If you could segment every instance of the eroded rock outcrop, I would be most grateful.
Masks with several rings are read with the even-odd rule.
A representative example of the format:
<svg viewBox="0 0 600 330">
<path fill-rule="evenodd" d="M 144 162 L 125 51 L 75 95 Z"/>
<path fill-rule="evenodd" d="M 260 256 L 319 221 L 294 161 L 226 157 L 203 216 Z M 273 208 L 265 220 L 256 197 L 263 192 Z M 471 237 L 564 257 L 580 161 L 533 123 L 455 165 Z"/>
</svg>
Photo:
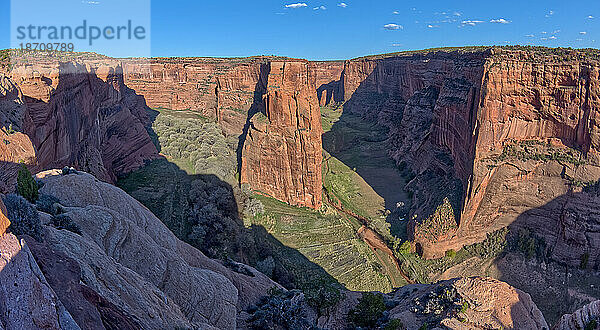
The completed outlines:
<svg viewBox="0 0 600 330">
<path fill-rule="evenodd" d="M 80 329 L 54 292 L 44 277 L 24 240 L 20 240 L 12 234 L 0 235 L 0 327 L 7 329 Z"/>
<path fill-rule="evenodd" d="M 600 301 L 595 301 L 570 314 L 564 315 L 556 325 L 551 329 L 556 330 L 569 330 L 586 329 L 590 329 L 597 330 L 600 326 Z"/>
<path fill-rule="evenodd" d="M 82 235 L 47 226 L 44 241 L 53 249 L 60 252 L 77 261 L 81 270 L 82 283 L 129 315 L 134 315 L 143 328 L 170 328 L 176 326 L 191 327 L 203 325 L 209 325 L 219 328 L 235 328 L 237 313 L 253 304 L 271 288 L 280 286 L 252 268 L 245 266 L 251 275 L 238 273 L 205 256 L 199 251 L 180 241 L 148 210 L 120 189 L 99 181 L 89 174 L 83 173 L 63 175 L 58 170 L 39 173 L 38 178 L 44 183 L 40 193 L 56 196 L 65 208 L 64 216 L 68 217 L 81 228 Z"/>
<path fill-rule="evenodd" d="M 529 295 L 503 282 L 494 279 L 477 277 L 444 281 L 430 285 L 409 285 L 402 288 L 393 294 L 392 299 L 397 305 L 389 313 L 391 319 L 400 319 L 407 329 L 419 329 L 423 324 L 427 324 L 431 327 L 441 326 L 445 328 L 454 329 L 549 329 L 543 315 L 533 302 Z"/>
<path fill-rule="evenodd" d="M 264 109 L 251 117 L 241 156 L 241 184 L 248 184 L 257 191 L 293 205 L 315 208 L 321 207 L 322 178 L 321 167 L 322 151 L 320 111 L 317 99 L 313 89 L 315 85 L 308 63 L 303 61 L 269 62 L 266 92 L 264 99 Z"/>
<path fill-rule="evenodd" d="M 30 139 L 23 131 L 23 125 L 27 114 L 22 95 L 18 87 L 13 81 L 0 72 L 0 193 L 7 193 L 13 191 L 16 183 L 16 174 L 21 162 L 34 169 L 36 168 L 36 160 L 34 147 Z"/>
<path fill-rule="evenodd" d="M 583 254 L 589 254 L 589 266 L 597 266 L 598 218 L 593 209 L 595 196 L 580 187 L 591 185 L 600 178 L 600 163 L 598 158 L 599 72 L 598 55 L 594 52 L 542 49 L 495 48 L 404 54 L 362 58 L 346 62 L 342 78 L 345 105 L 344 110 L 360 115 L 366 120 L 375 120 L 390 130 L 390 154 L 401 168 L 408 168 L 412 179 L 406 187 L 414 194 L 410 218 L 409 230 L 418 248 L 427 257 L 442 257 L 445 251 L 483 240 L 486 234 L 509 225 L 516 230 L 528 229 L 546 242 L 553 259 L 575 266 L 579 264 Z"/>
</svg>

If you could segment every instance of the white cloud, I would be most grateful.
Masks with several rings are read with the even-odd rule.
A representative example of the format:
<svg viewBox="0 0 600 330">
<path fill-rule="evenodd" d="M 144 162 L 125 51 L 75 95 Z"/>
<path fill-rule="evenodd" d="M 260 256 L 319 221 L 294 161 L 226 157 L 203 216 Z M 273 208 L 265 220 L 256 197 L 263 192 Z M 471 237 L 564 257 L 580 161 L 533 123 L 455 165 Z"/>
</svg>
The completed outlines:
<svg viewBox="0 0 600 330">
<path fill-rule="evenodd" d="M 503 18 L 499 18 L 497 19 L 493 19 L 489 21 L 492 23 L 508 24 L 512 22 Z"/>
<path fill-rule="evenodd" d="M 296 3 L 292 4 L 288 4 L 284 6 L 287 8 L 291 8 L 294 9 L 298 8 L 307 7 L 307 4 L 305 3 Z"/>
<path fill-rule="evenodd" d="M 398 15 L 400 14 L 399 11 L 395 11 L 391 14 Z"/>
<path fill-rule="evenodd" d="M 395 47 L 400 47 L 403 45 L 399 43 L 393 43 L 392 46 Z"/>
<path fill-rule="evenodd" d="M 582 31 L 580 32 L 579 33 L 579 34 L 584 35 L 588 34 L 587 33 L 586 31 Z"/>
<path fill-rule="evenodd" d="M 338 4 L 338 7 L 345 8 L 348 6 L 345 2 L 342 2 Z"/>
<path fill-rule="evenodd" d="M 536 36 L 533 34 L 527 34 L 529 35 L 525 35 L 525 37 L 532 38 Z"/>
<path fill-rule="evenodd" d="M 594 19 L 594 16 L 590 15 L 586 18 L 589 19 Z"/>
<path fill-rule="evenodd" d="M 478 24 L 483 23 L 483 21 L 477 20 L 466 20 L 461 22 L 463 23 L 461 24 L 465 25 L 474 26 Z"/>
<path fill-rule="evenodd" d="M 432 25 L 430 24 L 426 27 L 431 28 L 439 28 L 439 26 L 437 25 Z"/>
<path fill-rule="evenodd" d="M 547 32 L 546 31 L 542 31 L 541 34 L 547 34 Z"/>
<path fill-rule="evenodd" d="M 326 6 L 320 5 L 322 6 L 314 7 L 313 10 L 325 10 L 327 9 Z"/>
<path fill-rule="evenodd" d="M 547 39 L 553 40 L 556 40 L 558 38 L 556 36 L 552 36 Z"/>
<path fill-rule="evenodd" d="M 556 34 L 561 32 L 561 30 L 554 30 L 552 33 L 552 34 Z"/>
<path fill-rule="evenodd" d="M 397 30 L 402 29 L 404 28 L 400 25 L 393 23 L 388 24 L 384 25 L 384 29 L 391 30 Z"/>
<path fill-rule="evenodd" d="M 548 14 L 545 15 L 546 18 L 548 18 L 554 15 L 554 11 L 550 10 L 548 13 Z"/>
<path fill-rule="evenodd" d="M 462 13 L 460 12 L 454 12 L 454 16 L 460 17 L 461 15 L 462 17 Z"/>
</svg>

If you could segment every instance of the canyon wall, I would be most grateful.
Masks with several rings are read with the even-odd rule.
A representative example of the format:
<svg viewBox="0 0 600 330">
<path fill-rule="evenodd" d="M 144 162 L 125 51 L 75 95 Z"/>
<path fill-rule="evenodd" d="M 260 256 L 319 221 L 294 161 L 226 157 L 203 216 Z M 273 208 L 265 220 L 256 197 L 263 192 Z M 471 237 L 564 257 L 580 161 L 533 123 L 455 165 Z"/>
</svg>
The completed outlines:
<svg viewBox="0 0 600 330">
<path fill-rule="evenodd" d="M 483 240 L 488 233 L 510 225 L 514 233 L 527 229 L 536 239 L 545 242 L 547 251 L 555 260 L 578 266 L 583 254 L 588 255 L 590 266 L 597 267 L 600 261 L 597 251 L 600 246 L 600 217 L 593 206 L 597 201 L 597 188 L 593 185 L 600 177 L 598 116 L 600 92 L 598 54 L 594 52 L 541 49 L 518 49 L 494 48 L 400 54 L 388 56 L 370 57 L 347 61 L 341 79 L 344 110 L 380 124 L 389 128 L 389 151 L 401 169 L 407 168 L 411 179 L 406 188 L 413 194 L 408 231 L 425 257 L 441 257 L 445 251 Z"/>
<path fill-rule="evenodd" d="M 243 59 L 153 59 L 150 64 L 128 61 L 124 63 L 125 83 L 145 98 L 149 106 L 156 109 L 184 110 L 196 112 L 209 119 L 218 122 L 226 135 L 239 136 L 241 142 L 238 147 L 240 182 L 257 191 L 293 205 L 317 208 L 321 205 L 321 129 L 319 103 L 315 92 L 317 84 L 328 82 L 328 73 L 336 70 L 335 65 L 321 70 L 302 60 L 289 60 L 267 57 L 258 57 Z M 341 70 L 339 64 L 337 70 L 340 76 Z"/>
<path fill-rule="evenodd" d="M 71 166 L 94 173 L 99 179 L 113 183 L 118 175 L 126 173 L 143 165 L 145 160 L 156 158 L 158 154 L 144 126 L 144 122 L 148 121 L 144 99 L 124 85 L 122 67 L 118 61 L 73 61 L 63 62 L 48 60 L 27 64 L 17 65 L 7 74 L 18 89 L 21 96 L 22 104 L 18 109 L 22 114 L 17 128 L 29 138 L 35 149 L 36 169 L 59 168 L 66 166 Z"/>
</svg>

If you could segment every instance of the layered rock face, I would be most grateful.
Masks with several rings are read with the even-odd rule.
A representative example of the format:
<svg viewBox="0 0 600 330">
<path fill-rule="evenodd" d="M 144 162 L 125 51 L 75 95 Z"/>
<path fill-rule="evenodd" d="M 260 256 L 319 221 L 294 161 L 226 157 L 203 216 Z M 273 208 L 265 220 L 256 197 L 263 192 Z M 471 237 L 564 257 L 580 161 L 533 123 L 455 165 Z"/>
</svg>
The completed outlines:
<svg viewBox="0 0 600 330">
<path fill-rule="evenodd" d="M 268 67 L 267 85 L 264 100 L 264 109 L 250 118 L 248 130 L 244 142 L 241 160 L 241 183 L 250 185 L 258 191 L 293 205 L 315 208 L 319 208 L 321 204 L 322 178 L 321 168 L 322 152 L 320 110 L 314 90 L 315 82 L 308 63 L 303 61 L 287 61 L 285 62 L 271 62 Z"/>
<path fill-rule="evenodd" d="M 600 326 L 599 319 L 600 321 L 600 301 L 595 301 L 570 314 L 564 315 L 556 325 L 551 329 L 556 330 L 565 330 L 588 329 L 598 329 Z"/>
<path fill-rule="evenodd" d="M 22 130 L 31 140 L 36 150 L 37 164 L 40 169 L 67 166 L 73 166 L 93 173 L 103 180 L 113 182 L 119 174 L 125 173 L 142 165 L 145 160 L 157 157 L 157 152 L 143 124 L 147 120 L 144 100 L 124 85 L 122 69 L 117 61 L 92 62 L 62 62 L 47 60 L 49 61 L 36 61 L 36 65 L 18 64 L 10 73 L 12 81 L 22 92 L 25 110 Z"/>
<path fill-rule="evenodd" d="M 124 61 L 125 84 L 134 90 L 145 98 L 148 105 L 152 108 L 176 110 L 187 110 L 197 112 L 208 118 L 218 121 L 225 132 L 232 135 L 240 135 L 248 116 L 248 112 L 255 102 L 255 94 L 260 79 L 261 68 L 269 59 L 260 57 L 244 59 L 213 59 L 191 58 L 153 59 L 149 62 Z M 259 101 L 262 93 L 258 91 Z"/>
<path fill-rule="evenodd" d="M 599 67 L 596 55 L 572 51 L 490 49 L 364 58 L 346 62 L 341 80 L 345 103 L 344 110 L 360 115 L 367 120 L 375 120 L 390 129 L 390 154 L 402 168 L 409 168 L 414 178 L 406 186 L 414 193 L 409 231 L 425 257 L 441 257 L 447 249 L 458 249 L 466 244 L 483 240 L 488 232 L 510 225 L 517 230 L 526 228 L 545 241 L 552 257 L 559 261 L 579 266 L 582 254 L 589 254 L 589 266 L 597 266 L 598 229 L 599 219 L 593 207 L 596 197 L 593 187 L 580 189 L 600 179 L 598 152 Z"/>
<path fill-rule="evenodd" d="M 26 164 L 34 170 L 37 166 L 34 147 L 30 139 L 23 131 L 24 122 L 27 115 L 22 94 L 14 82 L 6 76 L 0 73 L 0 193 L 8 193 L 14 189 L 16 182 L 16 174 L 21 162 Z"/>
<path fill-rule="evenodd" d="M 311 62 L 310 65 L 315 77 L 317 96 L 320 106 L 325 106 L 330 104 L 334 104 L 342 102 L 344 97 L 342 86 L 342 73 L 344 69 L 344 61 L 332 61 L 330 62 Z"/>
<path fill-rule="evenodd" d="M 37 177 L 44 184 L 40 192 L 58 198 L 65 211 L 63 215 L 71 219 L 80 228 L 81 234 L 49 226 L 44 226 L 43 244 L 32 251 L 45 274 L 59 294 L 78 322 L 96 324 L 94 320 L 124 320 L 135 329 L 136 322 L 143 328 L 153 329 L 173 327 L 235 329 L 237 315 L 253 304 L 271 288 L 280 286 L 250 267 L 243 265 L 248 271 L 243 274 L 234 272 L 217 261 L 208 258 L 194 248 L 178 240 L 151 212 L 120 189 L 99 181 L 92 176 L 81 171 L 76 174 L 62 175 L 60 170 L 41 172 Z M 59 278 L 63 281 L 53 281 Z"/>
<path fill-rule="evenodd" d="M 241 137 L 238 148 L 241 182 L 262 193 L 293 205 L 319 207 L 321 202 L 321 133 L 319 103 L 315 94 L 316 84 L 325 84 L 331 72 L 340 71 L 340 66 L 317 67 L 304 61 L 260 57 L 256 58 L 226 60 L 212 59 L 154 59 L 149 66 L 129 61 L 125 62 L 125 83 L 147 99 L 149 107 L 176 110 L 190 110 L 217 121 L 226 134 Z"/>
</svg>

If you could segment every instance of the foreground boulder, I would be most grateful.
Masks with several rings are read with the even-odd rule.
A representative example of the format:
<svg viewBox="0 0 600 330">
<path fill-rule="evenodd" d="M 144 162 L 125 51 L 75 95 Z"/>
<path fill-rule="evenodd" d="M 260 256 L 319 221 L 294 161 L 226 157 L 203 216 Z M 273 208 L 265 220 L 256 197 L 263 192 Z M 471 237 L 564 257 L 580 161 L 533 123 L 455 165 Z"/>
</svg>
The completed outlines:
<svg viewBox="0 0 600 330">
<path fill-rule="evenodd" d="M 549 329 L 544 317 L 529 295 L 503 282 L 489 278 L 474 277 L 443 281 L 436 284 L 426 285 L 418 284 L 403 287 L 391 295 L 391 299 L 396 306 L 389 313 L 391 319 L 399 319 L 407 329 L 418 329 L 426 324 L 430 328 L 440 327 L 454 329 Z"/>
<path fill-rule="evenodd" d="M 48 283 L 38 267 L 27 245 L 12 234 L 8 233 L 0 237 L 0 328 L 13 329 L 79 329 L 70 314 L 65 308 Z"/>
<path fill-rule="evenodd" d="M 144 328 L 201 327 L 213 326 L 222 329 L 235 329 L 237 313 L 253 304 L 271 288 L 280 286 L 247 265 L 244 274 L 238 273 L 205 256 L 199 251 L 176 238 L 159 219 L 141 204 L 121 190 L 109 184 L 101 182 L 92 176 L 82 172 L 64 175 L 57 169 L 36 175 L 43 186 L 40 193 L 57 197 L 66 212 L 60 216 L 69 218 L 79 228 L 80 234 L 47 226 L 44 240 L 48 246 L 77 261 L 81 270 L 82 282 L 118 308 L 135 317 Z"/>
</svg>

